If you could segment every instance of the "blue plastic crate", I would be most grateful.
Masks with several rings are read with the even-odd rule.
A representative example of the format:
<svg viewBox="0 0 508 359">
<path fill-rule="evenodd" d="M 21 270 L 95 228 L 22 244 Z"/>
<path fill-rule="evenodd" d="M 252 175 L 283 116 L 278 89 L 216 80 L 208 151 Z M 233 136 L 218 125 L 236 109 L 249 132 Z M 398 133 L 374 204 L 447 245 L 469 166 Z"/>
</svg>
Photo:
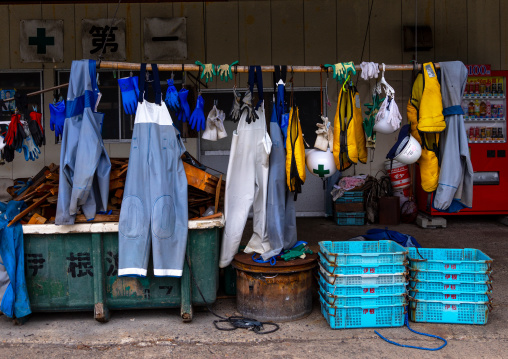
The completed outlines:
<svg viewBox="0 0 508 359">
<path fill-rule="evenodd" d="M 335 219 L 338 225 L 344 226 L 351 225 L 364 225 L 365 223 L 365 212 L 335 212 Z"/>
<path fill-rule="evenodd" d="M 491 272 L 453 272 L 431 271 L 420 270 L 416 271 L 410 270 L 410 278 L 413 279 L 428 281 L 448 281 L 460 283 L 467 282 L 489 282 L 490 278 Z"/>
<path fill-rule="evenodd" d="M 492 259 L 488 256 L 479 250 L 467 248 L 465 249 L 452 249 L 430 248 L 408 248 L 409 252 L 408 256 L 410 260 L 410 266 L 412 269 L 445 271 L 449 272 L 453 271 L 468 272 L 483 272 L 491 270 Z"/>
<path fill-rule="evenodd" d="M 488 315 L 491 309 L 491 302 L 478 302 L 438 301 L 423 301 L 410 298 L 410 308 L 409 312 L 410 319 L 414 322 L 448 323 L 453 324 L 486 324 L 488 319 Z"/>
<path fill-rule="evenodd" d="M 351 296 L 337 296 L 330 293 L 326 292 L 324 288 L 320 286 L 319 289 L 321 296 L 329 305 L 337 307 L 358 307 L 381 306 L 402 305 L 406 303 L 407 292 L 402 293 L 397 295 L 379 295 L 375 296 L 371 295 Z"/>
<path fill-rule="evenodd" d="M 394 274 L 379 274 L 353 275 L 331 274 L 327 273 L 320 265 L 319 267 L 320 273 L 324 281 L 329 285 L 335 286 L 338 285 L 381 285 L 406 283 L 407 272 Z"/>
<path fill-rule="evenodd" d="M 332 329 L 359 328 L 384 327 L 401 327 L 404 323 L 405 309 L 405 305 L 387 306 L 353 307 L 344 307 L 340 308 L 331 306 L 320 296 L 321 308 L 322 313 Z"/>
<path fill-rule="evenodd" d="M 337 203 L 362 203 L 364 200 L 364 192 L 362 191 L 346 191 L 342 196 L 335 201 Z"/>
<path fill-rule="evenodd" d="M 413 299 L 417 300 L 434 301 L 448 301 L 471 302 L 489 302 L 491 299 L 491 292 L 481 294 L 477 293 L 467 293 L 455 292 L 451 293 L 441 292 L 419 291 L 409 291 L 410 295 Z"/>
<path fill-rule="evenodd" d="M 320 251 L 328 261 L 328 262 L 339 265 L 362 264 L 404 264 L 408 253 L 407 249 L 393 241 L 387 240 L 382 240 L 378 241 L 322 241 L 318 243 L 320 247 Z"/>
<path fill-rule="evenodd" d="M 406 287 L 407 283 L 401 283 L 385 285 L 372 284 L 368 285 L 332 285 L 326 282 L 321 273 L 319 275 L 319 283 L 325 292 L 338 296 L 365 296 L 388 295 L 396 295 L 406 293 Z"/>
<path fill-rule="evenodd" d="M 346 265 L 336 265 L 327 261 L 323 254 L 319 252 L 320 264 L 324 270 L 330 274 L 358 275 L 363 274 L 387 274 L 404 273 L 406 270 L 406 263 L 402 264 L 368 264 Z"/>
<path fill-rule="evenodd" d="M 428 291 L 440 291 L 445 293 L 464 292 L 484 294 L 492 290 L 492 282 L 463 282 L 463 283 L 455 281 L 427 281 L 419 280 L 413 281 L 412 279 L 409 283 L 409 290 Z"/>
</svg>

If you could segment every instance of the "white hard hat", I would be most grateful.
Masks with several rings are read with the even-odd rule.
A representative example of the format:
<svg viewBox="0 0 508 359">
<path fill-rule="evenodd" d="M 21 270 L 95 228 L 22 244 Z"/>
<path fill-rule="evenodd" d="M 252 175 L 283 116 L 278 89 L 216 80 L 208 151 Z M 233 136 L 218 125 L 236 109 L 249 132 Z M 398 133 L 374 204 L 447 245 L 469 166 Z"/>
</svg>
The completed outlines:
<svg viewBox="0 0 508 359">
<path fill-rule="evenodd" d="M 306 165 L 310 173 L 321 178 L 326 178 L 334 174 L 337 171 L 332 152 L 328 149 L 326 152 L 318 149 L 312 149 L 306 152 Z"/>
<path fill-rule="evenodd" d="M 399 146 L 395 154 L 394 160 L 406 164 L 413 164 L 421 157 L 422 149 L 420 144 L 411 134 L 407 137 L 407 141 L 403 141 Z"/>
<path fill-rule="evenodd" d="M 387 95 L 376 115 L 375 124 L 373 129 L 377 132 L 384 134 L 389 134 L 393 133 L 400 128 L 400 125 L 402 118 L 395 100 L 393 96 L 391 97 Z"/>
<path fill-rule="evenodd" d="M 394 132 L 398 129 L 394 129 L 392 125 L 387 121 L 383 120 L 379 121 L 376 121 L 374 126 L 373 128 L 376 133 L 389 134 L 395 133 Z"/>
</svg>

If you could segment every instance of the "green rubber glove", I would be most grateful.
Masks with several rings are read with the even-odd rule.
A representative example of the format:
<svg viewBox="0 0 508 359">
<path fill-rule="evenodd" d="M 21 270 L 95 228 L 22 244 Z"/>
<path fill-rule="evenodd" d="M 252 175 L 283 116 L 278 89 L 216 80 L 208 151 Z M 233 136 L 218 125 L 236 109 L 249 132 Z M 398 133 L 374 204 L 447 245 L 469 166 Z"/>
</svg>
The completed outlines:
<svg viewBox="0 0 508 359">
<path fill-rule="evenodd" d="M 350 75 L 356 75 L 356 71 L 354 63 L 351 61 L 352 62 L 342 63 L 342 64 L 345 70 L 345 78 L 347 78 L 349 74 Z"/>
<path fill-rule="evenodd" d="M 195 64 L 201 66 L 202 68 L 202 73 L 200 78 L 202 79 L 205 78 L 205 83 L 212 82 L 213 80 L 213 76 L 216 75 L 215 67 L 212 63 L 207 64 L 203 64 L 199 61 L 196 61 Z"/>
<path fill-rule="evenodd" d="M 304 255 L 307 254 L 313 254 L 312 250 L 308 249 L 305 244 L 301 244 L 301 245 L 286 251 L 284 253 L 281 257 L 284 261 L 288 261 L 293 259 L 300 258 Z"/>
<path fill-rule="evenodd" d="M 338 63 L 336 64 L 331 65 L 331 64 L 324 64 L 325 68 L 333 67 L 333 78 L 337 80 L 336 81 L 342 82 L 344 81 L 346 77 L 345 75 L 346 73 L 343 63 Z"/>
<path fill-rule="evenodd" d="M 237 60 L 229 65 L 227 64 L 217 65 L 217 73 L 221 80 L 227 82 L 230 78 L 232 81 L 233 77 L 231 70 L 231 67 L 239 63 L 238 62 Z"/>
</svg>

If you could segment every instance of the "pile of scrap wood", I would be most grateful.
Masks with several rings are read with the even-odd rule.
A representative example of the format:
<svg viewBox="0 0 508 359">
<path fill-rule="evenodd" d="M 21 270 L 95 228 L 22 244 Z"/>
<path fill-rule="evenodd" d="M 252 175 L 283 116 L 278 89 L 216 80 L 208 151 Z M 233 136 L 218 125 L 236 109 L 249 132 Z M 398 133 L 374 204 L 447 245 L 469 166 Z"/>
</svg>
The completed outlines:
<svg viewBox="0 0 508 359">
<path fill-rule="evenodd" d="M 59 166 L 51 163 L 30 179 L 18 179 L 14 182 L 17 186 L 10 186 L 7 190 L 14 200 L 26 202 L 27 208 L 11 221 L 10 225 L 20 220 L 24 224 L 33 224 L 54 223 L 58 197 L 59 175 Z M 200 218 L 207 209 L 211 207 L 214 214 L 218 214 L 223 208 L 225 188 L 225 183 L 222 179 L 222 175 L 218 178 L 197 167 L 184 162 L 188 183 L 188 206 L 189 218 Z M 106 213 L 98 213 L 92 222 L 117 222 L 119 218 L 128 166 L 128 159 L 116 159 L 111 159 L 111 168 L 108 207 Z M 82 213 L 78 213 L 74 223 L 89 222 Z M 21 184 L 26 184 L 25 188 L 19 188 Z"/>
</svg>

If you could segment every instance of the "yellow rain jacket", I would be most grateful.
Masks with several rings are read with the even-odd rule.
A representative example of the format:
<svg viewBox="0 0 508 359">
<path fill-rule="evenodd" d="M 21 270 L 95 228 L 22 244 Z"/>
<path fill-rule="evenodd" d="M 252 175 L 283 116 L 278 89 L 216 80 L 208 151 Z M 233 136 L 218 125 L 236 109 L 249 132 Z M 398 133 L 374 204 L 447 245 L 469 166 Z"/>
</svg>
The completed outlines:
<svg viewBox="0 0 508 359">
<path fill-rule="evenodd" d="M 407 109 L 408 120 L 411 125 L 411 134 L 422 146 L 422 155 L 418 161 L 420 169 L 421 183 L 423 190 L 427 192 L 432 192 L 437 189 L 439 176 L 439 163 L 438 159 L 439 151 L 439 133 L 445 129 L 446 125 L 442 112 L 443 110 L 440 86 L 434 67 L 432 63 L 424 63 L 422 73 L 419 73 L 413 85 L 411 97 L 408 102 Z"/>
<path fill-rule="evenodd" d="M 305 151 L 301 127 L 299 117 L 298 108 L 295 106 L 290 108 L 289 119 L 289 123 L 287 131 L 286 148 L 287 152 L 286 157 L 286 170 L 287 184 L 291 192 L 301 193 L 301 187 L 304 183 L 306 178 Z"/>
<path fill-rule="evenodd" d="M 367 163 L 367 150 L 362 118 L 360 98 L 356 88 L 348 88 L 344 92 L 341 87 L 338 98 L 337 110 L 334 121 L 334 132 L 333 153 L 336 166 L 338 170 L 343 171 L 359 161 L 362 163 Z"/>
</svg>

